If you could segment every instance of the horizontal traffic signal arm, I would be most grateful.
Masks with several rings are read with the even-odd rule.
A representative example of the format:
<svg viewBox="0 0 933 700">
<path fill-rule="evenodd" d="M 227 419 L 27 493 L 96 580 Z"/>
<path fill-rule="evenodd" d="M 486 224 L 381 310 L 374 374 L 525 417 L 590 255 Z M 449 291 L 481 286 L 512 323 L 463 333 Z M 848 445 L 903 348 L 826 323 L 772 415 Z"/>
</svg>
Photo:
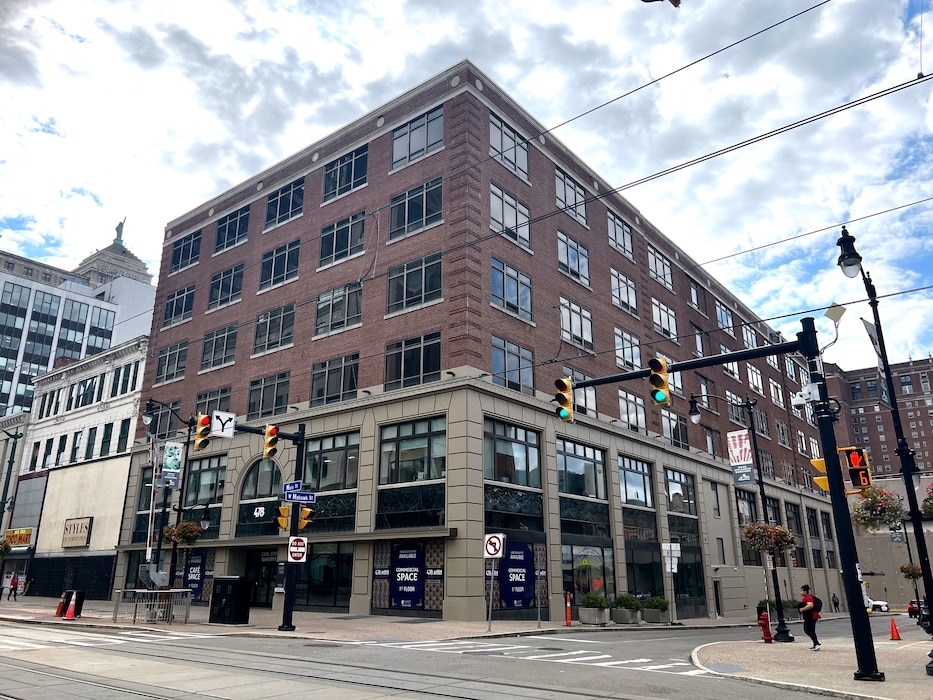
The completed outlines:
<svg viewBox="0 0 933 700">
<path fill-rule="evenodd" d="M 667 367 L 668 373 L 683 372 L 735 362 L 761 358 L 770 356 L 797 352 L 802 349 L 800 339 L 783 343 L 718 355 L 698 358 L 681 362 L 668 362 Z M 575 389 L 646 378 L 651 374 L 651 369 L 641 369 L 624 373 L 586 380 L 574 381 L 573 385 Z"/>
</svg>

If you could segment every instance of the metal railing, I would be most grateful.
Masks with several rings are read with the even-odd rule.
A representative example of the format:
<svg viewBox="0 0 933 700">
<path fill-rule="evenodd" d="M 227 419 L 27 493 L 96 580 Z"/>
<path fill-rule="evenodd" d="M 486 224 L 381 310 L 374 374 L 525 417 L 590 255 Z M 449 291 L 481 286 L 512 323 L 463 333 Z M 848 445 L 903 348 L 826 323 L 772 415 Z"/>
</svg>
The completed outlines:
<svg viewBox="0 0 933 700">
<path fill-rule="evenodd" d="M 191 589 L 134 589 L 116 590 L 112 622 L 121 621 L 135 623 L 171 623 L 180 619 L 181 623 L 188 623 L 191 605 Z"/>
</svg>

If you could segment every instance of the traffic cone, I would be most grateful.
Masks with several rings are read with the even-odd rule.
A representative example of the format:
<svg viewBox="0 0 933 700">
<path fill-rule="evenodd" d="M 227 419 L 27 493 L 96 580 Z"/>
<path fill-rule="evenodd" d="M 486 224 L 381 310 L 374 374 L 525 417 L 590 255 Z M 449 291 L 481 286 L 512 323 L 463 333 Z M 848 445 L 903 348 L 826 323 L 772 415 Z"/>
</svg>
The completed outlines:
<svg viewBox="0 0 933 700">
<path fill-rule="evenodd" d="M 76 601 L 77 596 L 76 592 L 72 593 L 64 619 L 69 620 L 74 620 L 76 617 L 75 613 Z"/>
<path fill-rule="evenodd" d="M 65 593 L 63 592 L 54 614 L 56 617 L 60 617 L 63 615 L 65 606 Z"/>
<path fill-rule="evenodd" d="M 901 639 L 894 619 L 892 616 L 891 621 L 891 641 L 900 641 Z"/>
</svg>

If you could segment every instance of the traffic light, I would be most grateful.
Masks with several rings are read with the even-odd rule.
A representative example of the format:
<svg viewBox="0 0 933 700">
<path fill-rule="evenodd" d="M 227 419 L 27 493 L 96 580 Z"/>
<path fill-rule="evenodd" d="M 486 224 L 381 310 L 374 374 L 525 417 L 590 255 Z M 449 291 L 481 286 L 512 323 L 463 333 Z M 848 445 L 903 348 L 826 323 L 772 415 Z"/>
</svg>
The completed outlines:
<svg viewBox="0 0 933 700">
<path fill-rule="evenodd" d="M 290 530 L 290 523 L 291 505 L 286 505 L 277 507 L 279 515 L 276 519 L 279 528 L 286 531 Z"/>
<path fill-rule="evenodd" d="M 670 390 L 668 380 L 668 375 L 667 362 L 666 358 L 660 358 L 656 357 L 649 360 L 648 364 L 650 372 L 649 379 L 651 386 L 650 396 L 654 405 L 669 405 L 671 402 Z"/>
<path fill-rule="evenodd" d="M 813 477 L 813 481 L 820 489 L 829 492 L 828 477 L 825 475 L 826 471 L 825 459 L 820 458 L 818 459 L 811 459 L 810 462 L 813 467 L 824 476 Z"/>
<path fill-rule="evenodd" d="M 278 451 L 277 445 L 278 439 L 278 427 L 275 425 L 268 424 L 265 426 L 264 439 L 264 446 L 263 457 L 266 459 L 270 459 L 276 455 Z"/>
<path fill-rule="evenodd" d="M 308 528 L 312 522 L 314 512 L 312 508 L 304 506 L 299 506 L 299 512 L 298 529 L 301 530 Z"/>
<path fill-rule="evenodd" d="M 555 385 L 558 390 L 555 395 L 555 399 L 558 405 L 556 412 L 557 415 L 562 422 L 573 422 L 573 381 L 571 377 L 564 377 L 555 381 Z"/>
<path fill-rule="evenodd" d="M 199 413 L 196 420 L 196 430 L 194 444 L 195 450 L 203 450 L 207 449 L 210 437 L 212 420 L 210 416 Z"/>
<path fill-rule="evenodd" d="M 872 487 L 873 483 L 871 469 L 864 448 L 846 447 L 837 450 L 844 458 L 845 462 L 844 466 L 848 469 L 849 477 L 851 483 L 854 488 L 861 491 Z"/>
</svg>

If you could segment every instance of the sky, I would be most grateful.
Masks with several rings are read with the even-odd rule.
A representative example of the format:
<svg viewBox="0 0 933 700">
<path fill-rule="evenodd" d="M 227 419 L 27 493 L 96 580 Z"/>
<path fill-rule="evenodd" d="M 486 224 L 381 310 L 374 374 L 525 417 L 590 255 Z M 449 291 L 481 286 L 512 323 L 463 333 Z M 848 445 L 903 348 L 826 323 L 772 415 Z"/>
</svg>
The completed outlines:
<svg viewBox="0 0 933 700">
<path fill-rule="evenodd" d="M 107 247 L 124 217 L 124 244 L 157 275 L 166 223 L 466 58 L 469 59 L 711 275 L 729 288 L 752 310 L 792 340 L 806 315 L 816 317 L 821 347 L 837 337 L 833 324 L 822 316 L 832 302 L 845 306 L 836 341 L 823 358 L 851 370 L 877 362 L 860 318 L 872 319 L 862 280 L 845 278 L 837 266 L 837 240 L 843 223 L 854 237 L 880 299 L 878 307 L 891 363 L 926 358 L 933 352 L 933 0 L 4 0 L 0 3 L 0 249 L 71 270 L 96 249 Z"/>
</svg>

